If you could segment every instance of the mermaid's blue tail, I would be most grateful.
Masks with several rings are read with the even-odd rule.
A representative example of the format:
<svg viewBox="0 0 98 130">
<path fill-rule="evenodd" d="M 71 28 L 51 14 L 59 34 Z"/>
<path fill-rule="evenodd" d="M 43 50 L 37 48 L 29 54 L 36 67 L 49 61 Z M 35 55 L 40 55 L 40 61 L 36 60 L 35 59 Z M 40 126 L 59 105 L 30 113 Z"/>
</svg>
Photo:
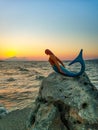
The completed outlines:
<svg viewBox="0 0 98 130">
<path fill-rule="evenodd" d="M 70 63 L 68 64 L 71 65 L 77 62 L 79 62 L 81 64 L 81 68 L 80 72 L 76 73 L 72 72 L 68 70 L 62 66 L 60 66 L 61 70 L 63 71 L 64 75 L 71 77 L 75 77 L 81 75 L 85 70 L 85 63 L 83 59 L 82 54 L 83 51 L 82 48 L 78 56 Z M 57 72 L 59 72 L 57 67 L 55 66 L 53 66 L 53 69 Z"/>
</svg>

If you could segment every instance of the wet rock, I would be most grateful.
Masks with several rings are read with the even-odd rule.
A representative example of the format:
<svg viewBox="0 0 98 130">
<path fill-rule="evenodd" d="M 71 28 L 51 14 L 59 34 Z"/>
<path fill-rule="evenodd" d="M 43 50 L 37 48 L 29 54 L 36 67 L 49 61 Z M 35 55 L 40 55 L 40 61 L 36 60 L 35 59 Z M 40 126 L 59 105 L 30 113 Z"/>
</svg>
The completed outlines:
<svg viewBox="0 0 98 130">
<path fill-rule="evenodd" d="M 14 78 L 10 78 L 6 81 L 12 82 L 10 81 L 15 81 L 15 79 Z"/>
<path fill-rule="evenodd" d="M 8 112 L 5 107 L 1 104 L 0 105 L 0 119 L 8 113 Z"/>
<path fill-rule="evenodd" d="M 41 80 L 45 78 L 44 76 L 38 75 L 36 76 L 36 80 Z"/>
<path fill-rule="evenodd" d="M 1 95 L 0 94 L 0 99 L 3 99 L 5 97 Z"/>
<path fill-rule="evenodd" d="M 19 67 L 19 71 L 30 71 L 27 69 L 23 68 Z"/>
<path fill-rule="evenodd" d="M 73 78 L 71 77 L 62 76 L 62 75 L 55 73 L 53 73 L 48 76 L 49 77 L 44 78 L 44 79 L 41 85 L 38 96 L 35 102 L 35 108 L 33 109 L 27 122 L 27 128 L 30 130 L 98 130 L 98 91 L 95 86 L 91 83 L 86 73 L 83 73 L 81 76 Z"/>
</svg>

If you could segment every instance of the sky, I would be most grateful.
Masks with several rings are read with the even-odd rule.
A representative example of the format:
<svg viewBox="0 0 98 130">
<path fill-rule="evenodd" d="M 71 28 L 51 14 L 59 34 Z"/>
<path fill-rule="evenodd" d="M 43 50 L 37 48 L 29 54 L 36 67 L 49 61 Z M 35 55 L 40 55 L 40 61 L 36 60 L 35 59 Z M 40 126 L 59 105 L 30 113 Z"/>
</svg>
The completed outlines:
<svg viewBox="0 0 98 130">
<path fill-rule="evenodd" d="M 83 48 L 83 53 L 84 59 L 87 59 L 98 58 L 98 0 L 0 0 L 0 59 L 4 59 L 12 57 L 25 57 L 29 59 L 30 60 L 46 60 L 49 58 L 44 54 L 45 49 L 49 49 L 58 57 L 65 60 L 72 59 L 74 59 L 78 54 L 81 48 L 82 50 Z"/>
</svg>

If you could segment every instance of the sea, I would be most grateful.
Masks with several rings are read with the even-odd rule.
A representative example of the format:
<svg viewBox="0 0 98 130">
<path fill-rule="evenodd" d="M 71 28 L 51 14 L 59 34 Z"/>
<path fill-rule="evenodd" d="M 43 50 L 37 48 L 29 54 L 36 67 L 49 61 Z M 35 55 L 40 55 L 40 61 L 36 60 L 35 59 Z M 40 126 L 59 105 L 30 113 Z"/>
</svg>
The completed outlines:
<svg viewBox="0 0 98 130">
<path fill-rule="evenodd" d="M 0 64 L 0 106 L 4 105 L 3 106 L 9 111 L 12 111 L 17 109 L 21 109 L 33 103 L 35 100 L 39 91 L 39 86 L 40 88 L 43 79 L 53 72 L 53 70 L 51 66 L 48 61 L 1 61 Z M 90 80 L 91 80 L 92 84 L 96 86 L 97 89 L 98 87 L 98 59 L 96 60 L 86 60 L 85 62 L 86 66 L 86 70 L 85 70 L 88 75 Z M 67 69 L 68 69 L 71 71 L 77 71 L 77 73 L 80 69 L 80 64 L 77 63 L 70 66 L 67 65 L 71 62 L 69 61 L 63 61 L 63 62 Z"/>
</svg>

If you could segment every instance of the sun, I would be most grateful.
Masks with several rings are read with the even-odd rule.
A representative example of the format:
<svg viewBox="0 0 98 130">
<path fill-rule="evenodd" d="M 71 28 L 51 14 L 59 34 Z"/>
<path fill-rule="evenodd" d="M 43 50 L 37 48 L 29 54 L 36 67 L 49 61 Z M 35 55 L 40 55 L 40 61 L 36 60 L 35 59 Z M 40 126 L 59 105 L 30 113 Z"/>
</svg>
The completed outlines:
<svg viewBox="0 0 98 130">
<path fill-rule="evenodd" d="M 16 56 L 16 51 L 14 50 L 9 50 L 7 51 L 6 52 L 6 57 L 12 57 Z"/>
</svg>

